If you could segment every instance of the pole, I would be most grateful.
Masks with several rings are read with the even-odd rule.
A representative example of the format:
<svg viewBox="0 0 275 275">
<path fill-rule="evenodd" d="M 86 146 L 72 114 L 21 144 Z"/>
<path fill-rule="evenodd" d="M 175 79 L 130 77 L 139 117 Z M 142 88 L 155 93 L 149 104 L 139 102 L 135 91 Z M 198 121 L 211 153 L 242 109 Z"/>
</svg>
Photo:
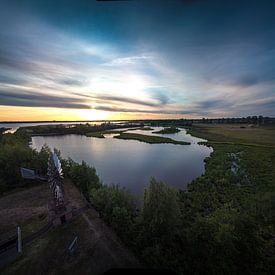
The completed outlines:
<svg viewBox="0 0 275 275">
<path fill-rule="evenodd" d="M 17 230 L 17 249 L 18 253 L 22 253 L 22 238 L 21 233 L 21 229 L 18 225 Z"/>
</svg>

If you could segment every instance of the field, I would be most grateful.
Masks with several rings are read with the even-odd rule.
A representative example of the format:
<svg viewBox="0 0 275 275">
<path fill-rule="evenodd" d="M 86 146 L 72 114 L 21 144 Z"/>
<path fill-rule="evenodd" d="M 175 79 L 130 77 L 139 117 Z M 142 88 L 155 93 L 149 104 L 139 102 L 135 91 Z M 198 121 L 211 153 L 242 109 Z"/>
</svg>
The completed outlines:
<svg viewBox="0 0 275 275">
<path fill-rule="evenodd" d="M 202 124 L 198 125 L 194 125 L 189 132 L 193 135 L 204 138 L 208 140 L 213 143 L 214 142 L 225 142 L 237 144 L 256 145 L 262 145 L 275 147 L 275 126 L 249 126 L 246 124 L 242 125 L 238 124 L 209 124 L 205 125 Z"/>
</svg>

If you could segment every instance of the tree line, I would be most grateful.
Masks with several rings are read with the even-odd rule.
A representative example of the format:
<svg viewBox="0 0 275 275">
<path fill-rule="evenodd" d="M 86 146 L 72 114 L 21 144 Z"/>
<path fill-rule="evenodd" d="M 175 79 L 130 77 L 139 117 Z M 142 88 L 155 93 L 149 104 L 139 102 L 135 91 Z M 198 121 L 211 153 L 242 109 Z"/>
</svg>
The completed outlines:
<svg viewBox="0 0 275 275">
<path fill-rule="evenodd" d="M 175 127 L 181 127 L 192 126 L 192 124 L 202 124 L 200 123 L 207 124 L 251 124 L 264 125 L 275 124 L 275 118 L 260 115 L 258 116 L 237 117 L 217 118 L 211 118 L 189 119 L 173 119 L 151 120 L 143 120 L 135 121 L 137 124 L 137 122 L 142 123 L 146 125 L 155 126 L 170 127 L 171 125 Z"/>
</svg>

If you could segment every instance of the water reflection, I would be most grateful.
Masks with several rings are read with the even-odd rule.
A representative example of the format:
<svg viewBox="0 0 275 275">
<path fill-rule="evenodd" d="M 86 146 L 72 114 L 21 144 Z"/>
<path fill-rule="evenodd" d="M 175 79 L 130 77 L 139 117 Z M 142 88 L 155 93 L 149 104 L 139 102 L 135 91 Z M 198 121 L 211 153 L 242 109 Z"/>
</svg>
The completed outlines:
<svg viewBox="0 0 275 275">
<path fill-rule="evenodd" d="M 45 137 L 39 136 L 32 138 L 32 147 L 38 150 L 45 144 L 52 148 L 56 148 L 60 150 L 63 157 L 70 157 L 78 162 L 85 161 L 96 168 L 99 175 L 103 182 L 107 184 L 115 183 L 128 188 L 134 195 L 142 195 L 144 187 L 148 184 L 150 177 L 154 177 L 158 180 L 163 181 L 177 188 L 185 189 L 187 184 L 204 172 L 204 159 L 210 155 L 212 148 L 196 144 L 201 140 L 186 134 L 185 130 L 183 130 L 176 134 L 163 135 L 179 140 L 190 141 L 192 145 L 156 144 L 148 144 L 133 140 L 121 140 L 113 138 L 108 133 L 108 138 L 103 139 L 78 135 L 52 136 Z M 153 134 L 149 131 L 133 130 L 136 132 L 147 134 Z M 154 131 L 162 128 L 155 127 Z"/>
<path fill-rule="evenodd" d="M 130 130 L 127 132 L 132 133 L 137 133 L 145 135 L 150 135 L 155 136 L 153 135 L 159 136 L 171 138 L 175 140 L 189 142 L 193 144 L 196 144 L 201 141 L 207 141 L 205 140 L 200 138 L 194 137 L 187 133 L 186 129 L 182 128 L 180 132 L 173 134 L 165 134 L 153 133 L 163 129 L 163 127 L 154 127 L 153 130 L 147 131 L 149 130 Z"/>
</svg>

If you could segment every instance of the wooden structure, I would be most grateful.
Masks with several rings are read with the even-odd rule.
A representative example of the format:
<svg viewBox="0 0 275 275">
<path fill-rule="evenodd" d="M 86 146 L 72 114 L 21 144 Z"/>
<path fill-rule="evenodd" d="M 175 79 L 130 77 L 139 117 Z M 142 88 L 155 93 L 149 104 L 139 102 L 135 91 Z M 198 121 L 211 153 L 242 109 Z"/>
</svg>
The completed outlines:
<svg viewBox="0 0 275 275">
<path fill-rule="evenodd" d="M 52 221 L 54 226 L 64 223 L 72 218 L 72 209 L 69 203 L 65 197 L 63 182 L 63 175 L 60 160 L 55 152 L 49 156 L 48 163 L 48 172 L 47 170 L 48 181 L 52 195 L 52 199 L 50 201 L 48 205 L 49 211 L 49 217 Z"/>
</svg>

